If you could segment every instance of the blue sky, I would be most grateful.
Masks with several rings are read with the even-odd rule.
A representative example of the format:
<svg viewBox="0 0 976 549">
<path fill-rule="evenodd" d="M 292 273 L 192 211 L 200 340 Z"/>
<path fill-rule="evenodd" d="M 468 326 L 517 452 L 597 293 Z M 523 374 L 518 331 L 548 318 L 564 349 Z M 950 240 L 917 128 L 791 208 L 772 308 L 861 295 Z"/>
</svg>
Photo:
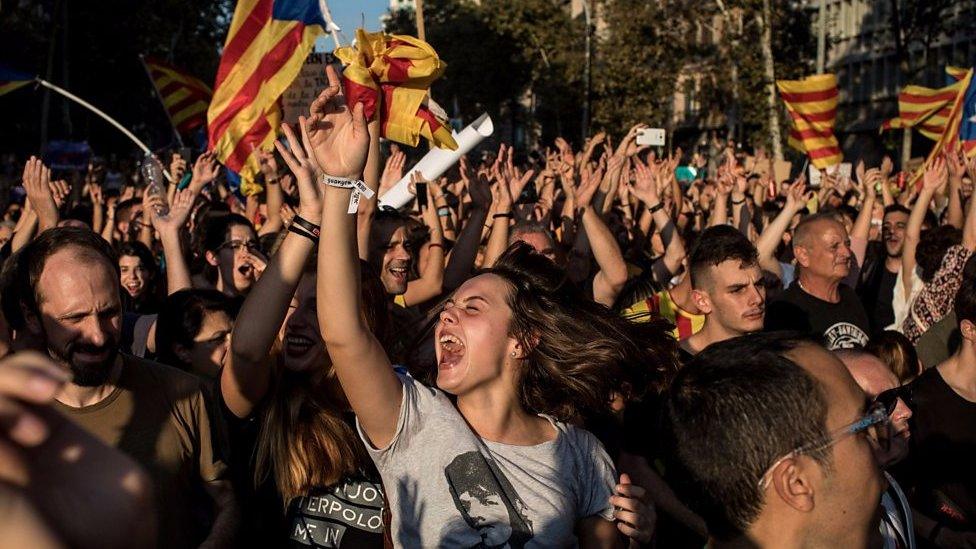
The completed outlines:
<svg viewBox="0 0 976 549">
<path fill-rule="evenodd" d="M 368 31 L 378 31 L 380 27 L 379 17 L 388 10 L 390 0 L 330 0 L 329 5 L 334 19 L 342 30 L 343 34 L 347 40 L 353 40 L 356 31 L 365 18 L 365 26 Z"/>
</svg>

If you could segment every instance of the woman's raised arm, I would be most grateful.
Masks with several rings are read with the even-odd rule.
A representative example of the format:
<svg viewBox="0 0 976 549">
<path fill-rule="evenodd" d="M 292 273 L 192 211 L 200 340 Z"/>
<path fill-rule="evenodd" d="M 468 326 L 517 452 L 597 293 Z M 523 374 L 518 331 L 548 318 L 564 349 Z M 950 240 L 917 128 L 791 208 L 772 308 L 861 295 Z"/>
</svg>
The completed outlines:
<svg viewBox="0 0 976 549">
<path fill-rule="evenodd" d="M 228 408 L 238 417 L 247 417 L 268 391 L 271 372 L 268 356 L 286 315 L 289 304 L 301 279 L 306 262 L 314 247 L 315 236 L 308 229 L 296 228 L 288 233 L 276 253 L 270 260 L 268 266 L 249 293 L 238 316 L 231 337 L 231 353 L 221 375 L 221 393 Z M 308 149 L 303 150 L 290 127 L 283 123 L 283 129 L 290 146 L 290 152 L 276 141 L 276 147 L 295 177 L 300 201 L 298 216 L 313 224 L 320 218 L 321 201 L 315 181 L 316 171 Z"/>
<path fill-rule="evenodd" d="M 311 105 L 311 117 L 305 127 L 323 175 L 322 239 L 318 256 L 317 307 L 320 328 L 334 367 L 347 398 L 363 429 L 373 445 L 381 448 L 387 446 L 394 435 L 401 402 L 402 386 L 392 368 L 383 347 L 371 332 L 361 312 L 361 295 L 355 211 L 348 213 L 352 193 L 357 192 L 354 188 L 345 188 L 349 181 L 360 181 L 366 161 L 370 138 L 361 102 L 351 111 L 346 107 L 336 69 L 330 65 L 326 68 L 330 85 Z"/>
</svg>

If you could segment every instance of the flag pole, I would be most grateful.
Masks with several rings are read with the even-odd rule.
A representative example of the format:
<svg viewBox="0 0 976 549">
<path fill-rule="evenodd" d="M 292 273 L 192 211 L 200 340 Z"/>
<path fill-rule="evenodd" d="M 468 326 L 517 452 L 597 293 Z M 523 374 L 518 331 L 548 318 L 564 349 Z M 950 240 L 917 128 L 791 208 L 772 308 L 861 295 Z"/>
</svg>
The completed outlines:
<svg viewBox="0 0 976 549">
<path fill-rule="evenodd" d="M 418 38 L 423 41 L 426 41 L 425 24 L 424 17 L 423 4 L 423 0 L 415 0 L 415 9 Z"/>
<path fill-rule="evenodd" d="M 140 53 L 138 56 L 143 67 L 152 85 L 155 94 L 160 103 L 161 104 L 173 131 L 178 143 L 181 148 L 185 146 L 182 139 L 164 102 L 160 91 L 157 87 L 155 82 L 149 69 L 145 62 L 143 54 Z"/>
<path fill-rule="evenodd" d="M 326 0 L 319 0 L 320 10 L 326 23 L 326 31 L 329 32 L 333 39 L 336 49 L 342 46 L 338 35 L 340 28 L 335 24 Z"/>
<path fill-rule="evenodd" d="M 41 78 L 37 78 L 35 82 L 85 107 L 102 118 L 123 133 L 147 155 L 152 155 L 152 151 L 130 131 L 105 113 L 86 101 L 67 91 Z M 172 176 L 163 170 L 165 176 L 172 182 Z"/>
</svg>

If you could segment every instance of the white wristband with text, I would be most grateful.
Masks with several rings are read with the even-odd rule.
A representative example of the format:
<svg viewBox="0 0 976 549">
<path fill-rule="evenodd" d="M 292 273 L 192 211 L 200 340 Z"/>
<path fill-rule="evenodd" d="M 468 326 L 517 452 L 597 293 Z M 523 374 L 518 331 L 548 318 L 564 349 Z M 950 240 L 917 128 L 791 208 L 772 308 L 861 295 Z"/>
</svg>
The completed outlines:
<svg viewBox="0 0 976 549">
<path fill-rule="evenodd" d="M 346 212 L 350 214 L 357 213 L 360 200 L 360 195 L 365 195 L 367 199 L 374 197 L 374 191 L 367 186 L 362 180 L 354 180 L 346 178 L 332 176 L 322 173 L 320 180 L 322 184 L 338 188 L 352 189 L 349 206 Z"/>
</svg>

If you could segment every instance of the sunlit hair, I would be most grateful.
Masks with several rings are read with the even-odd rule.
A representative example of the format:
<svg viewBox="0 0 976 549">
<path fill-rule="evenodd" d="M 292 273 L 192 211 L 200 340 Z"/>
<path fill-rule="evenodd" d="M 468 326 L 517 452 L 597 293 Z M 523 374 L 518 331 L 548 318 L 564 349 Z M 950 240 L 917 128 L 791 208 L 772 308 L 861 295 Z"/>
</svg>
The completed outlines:
<svg viewBox="0 0 976 549">
<path fill-rule="evenodd" d="M 649 389 L 660 389 L 675 370 L 675 342 L 668 332 L 666 322 L 655 320 L 639 324 L 629 321 L 583 295 L 567 278 L 566 272 L 523 242 L 512 245 L 487 272 L 503 278 L 510 288 L 507 300 L 513 314 L 509 332 L 528 352 L 523 362 L 517 390 L 520 402 L 527 411 L 547 414 L 563 421 L 578 422 L 587 417 L 607 413 L 613 393 L 623 393 L 627 398 L 639 396 Z"/>
<path fill-rule="evenodd" d="M 330 362 L 310 372 L 292 372 L 274 360 L 274 373 L 258 435 L 254 466 L 254 481 L 256 487 L 272 476 L 286 506 L 292 498 L 307 495 L 313 488 L 332 486 L 344 478 L 372 470 L 372 464 L 356 432 L 345 419 L 349 406 Z M 362 310 L 368 325 L 382 344 L 389 332 L 388 297 L 376 271 L 361 261 Z M 304 276 L 316 276 L 314 251 L 304 269 Z M 272 349 L 272 356 L 280 356 L 279 349 Z"/>
<path fill-rule="evenodd" d="M 899 332 L 891 330 L 886 330 L 871 338 L 865 350 L 881 359 L 897 377 L 900 384 L 908 383 L 920 374 L 922 370 L 916 350 L 907 337 Z"/>
</svg>

